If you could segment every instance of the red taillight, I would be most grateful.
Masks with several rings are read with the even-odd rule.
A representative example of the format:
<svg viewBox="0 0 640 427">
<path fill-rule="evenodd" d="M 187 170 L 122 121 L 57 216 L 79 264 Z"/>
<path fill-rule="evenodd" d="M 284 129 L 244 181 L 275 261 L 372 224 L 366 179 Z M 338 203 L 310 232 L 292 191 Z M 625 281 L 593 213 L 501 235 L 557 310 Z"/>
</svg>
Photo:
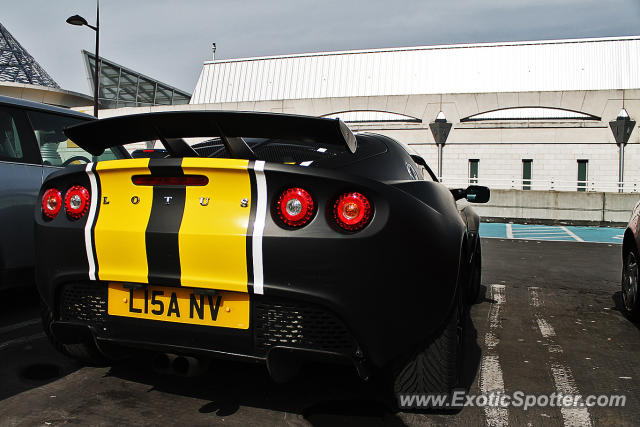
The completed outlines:
<svg viewBox="0 0 640 427">
<path fill-rule="evenodd" d="M 289 188 L 282 193 L 277 201 L 276 208 L 278 215 L 283 223 L 291 227 L 301 227 L 308 223 L 314 212 L 314 201 L 310 194 L 305 190 L 301 188 Z"/>
<path fill-rule="evenodd" d="M 346 231 L 356 231 L 360 230 L 366 226 L 371 218 L 373 209 L 370 202 L 363 194 L 356 192 L 342 194 L 337 200 L 334 205 L 333 213 L 336 224 Z"/>
<path fill-rule="evenodd" d="M 156 186 L 203 186 L 207 185 L 209 181 L 206 176 L 198 175 L 191 175 L 168 177 L 145 175 L 137 175 L 132 177 L 132 180 L 135 185 Z"/>
<path fill-rule="evenodd" d="M 60 191 L 54 188 L 52 188 L 45 191 L 42 200 L 42 209 L 43 213 L 47 218 L 51 219 L 55 218 L 60 211 L 62 204 L 62 197 Z"/>
<path fill-rule="evenodd" d="M 73 219 L 78 219 L 85 215 L 89 208 L 90 200 L 90 193 L 84 186 L 74 185 L 65 193 L 65 208 L 68 216 Z"/>
</svg>

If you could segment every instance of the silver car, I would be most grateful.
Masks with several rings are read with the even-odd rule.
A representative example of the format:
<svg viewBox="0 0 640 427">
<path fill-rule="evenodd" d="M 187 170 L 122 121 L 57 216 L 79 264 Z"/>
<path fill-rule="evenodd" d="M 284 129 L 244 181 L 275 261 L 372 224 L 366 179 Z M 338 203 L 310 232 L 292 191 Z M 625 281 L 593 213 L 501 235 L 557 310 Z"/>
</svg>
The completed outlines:
<svg viewBox="0 0 640 427">
<path fill-rule="evenodd" d="M 71 164 L 79 164 L 103 160 L 130 157 L 121 146 L 108 150 L 100 156 L 93 156 L 77 146 L 65 136 L 63 130 L 68 127 L 94 119 L 92 116 L 66 109 L 8 97 L 0 96 L 0 289 L 33 284 L 34 251 L 33 244 L 33 214 L 39 189 L 45 177 L 52 172 Z"/>
</svg>

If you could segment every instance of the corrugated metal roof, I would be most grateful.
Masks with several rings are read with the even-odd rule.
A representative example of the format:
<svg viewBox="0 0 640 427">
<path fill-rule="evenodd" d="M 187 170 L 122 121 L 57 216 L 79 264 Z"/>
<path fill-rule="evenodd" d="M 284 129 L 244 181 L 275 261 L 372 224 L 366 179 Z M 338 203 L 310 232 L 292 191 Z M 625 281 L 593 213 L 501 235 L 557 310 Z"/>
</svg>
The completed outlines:
<svg viewBox="0 0 640 427">
<path fill-rule="evenodd" d="M 357 96 L 501 92 L 587 90 L 626 89 L 640 88 L 640 36 L 629 37 L 453 45 L 317 53 L 209 61 L 205 62 L 190 103 L 212 103 Z"/>
</svg>

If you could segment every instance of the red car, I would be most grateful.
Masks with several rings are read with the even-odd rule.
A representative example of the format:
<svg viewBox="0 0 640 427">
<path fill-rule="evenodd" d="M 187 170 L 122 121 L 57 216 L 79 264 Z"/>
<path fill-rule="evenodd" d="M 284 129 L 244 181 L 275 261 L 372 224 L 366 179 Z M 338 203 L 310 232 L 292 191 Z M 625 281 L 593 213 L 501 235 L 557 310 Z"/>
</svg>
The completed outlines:
<svg viewBox="0 0 640 427">
<path fill-rule="evenodd" d="M 640 201 L 635 206 L 630 220 L 625 231 L 623 243 L 623 253 L 622 294 L 624 309 L 627 315 L 633 320 L 640 320 L 640 302 L 638 296 L 638 280 L 639 276 L 638 265 L 640 258 L 639 254 L 640 238 L 639 220 L 640 212 Z"/>
</svg>

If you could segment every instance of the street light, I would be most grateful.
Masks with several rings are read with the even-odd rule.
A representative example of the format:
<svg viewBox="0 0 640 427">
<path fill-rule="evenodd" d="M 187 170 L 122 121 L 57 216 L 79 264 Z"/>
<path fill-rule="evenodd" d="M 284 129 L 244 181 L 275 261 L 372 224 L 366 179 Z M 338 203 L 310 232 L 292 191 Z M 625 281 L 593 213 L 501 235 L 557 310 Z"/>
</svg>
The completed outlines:
<svg viewBox="0 0 640 427">
<path fill-rule="evenodd" d="M 452 123 L 448 122 L 442 110 L 441 109 L 434 122 L 430 123 L 429 126 L 433 135 L 433 136 L 438 148 L 438 176 L 440 180 L 442 180 L 443 168 L 443 149 L 452 126 Z"/>
<path fill-rule="evenodd" d="M 94 87 L 94 115 L 97 119 L 98 115 L 98 97 L 99 75 L 99 0 L 97 0 L 96 26 L 90 25 L 83 16 L 75 15 L 67 18 L 66 22 L 69 24 L 79 26 L 86 26 L 90 28 L 96 32 L 95 64 Z"/>
</svg>

